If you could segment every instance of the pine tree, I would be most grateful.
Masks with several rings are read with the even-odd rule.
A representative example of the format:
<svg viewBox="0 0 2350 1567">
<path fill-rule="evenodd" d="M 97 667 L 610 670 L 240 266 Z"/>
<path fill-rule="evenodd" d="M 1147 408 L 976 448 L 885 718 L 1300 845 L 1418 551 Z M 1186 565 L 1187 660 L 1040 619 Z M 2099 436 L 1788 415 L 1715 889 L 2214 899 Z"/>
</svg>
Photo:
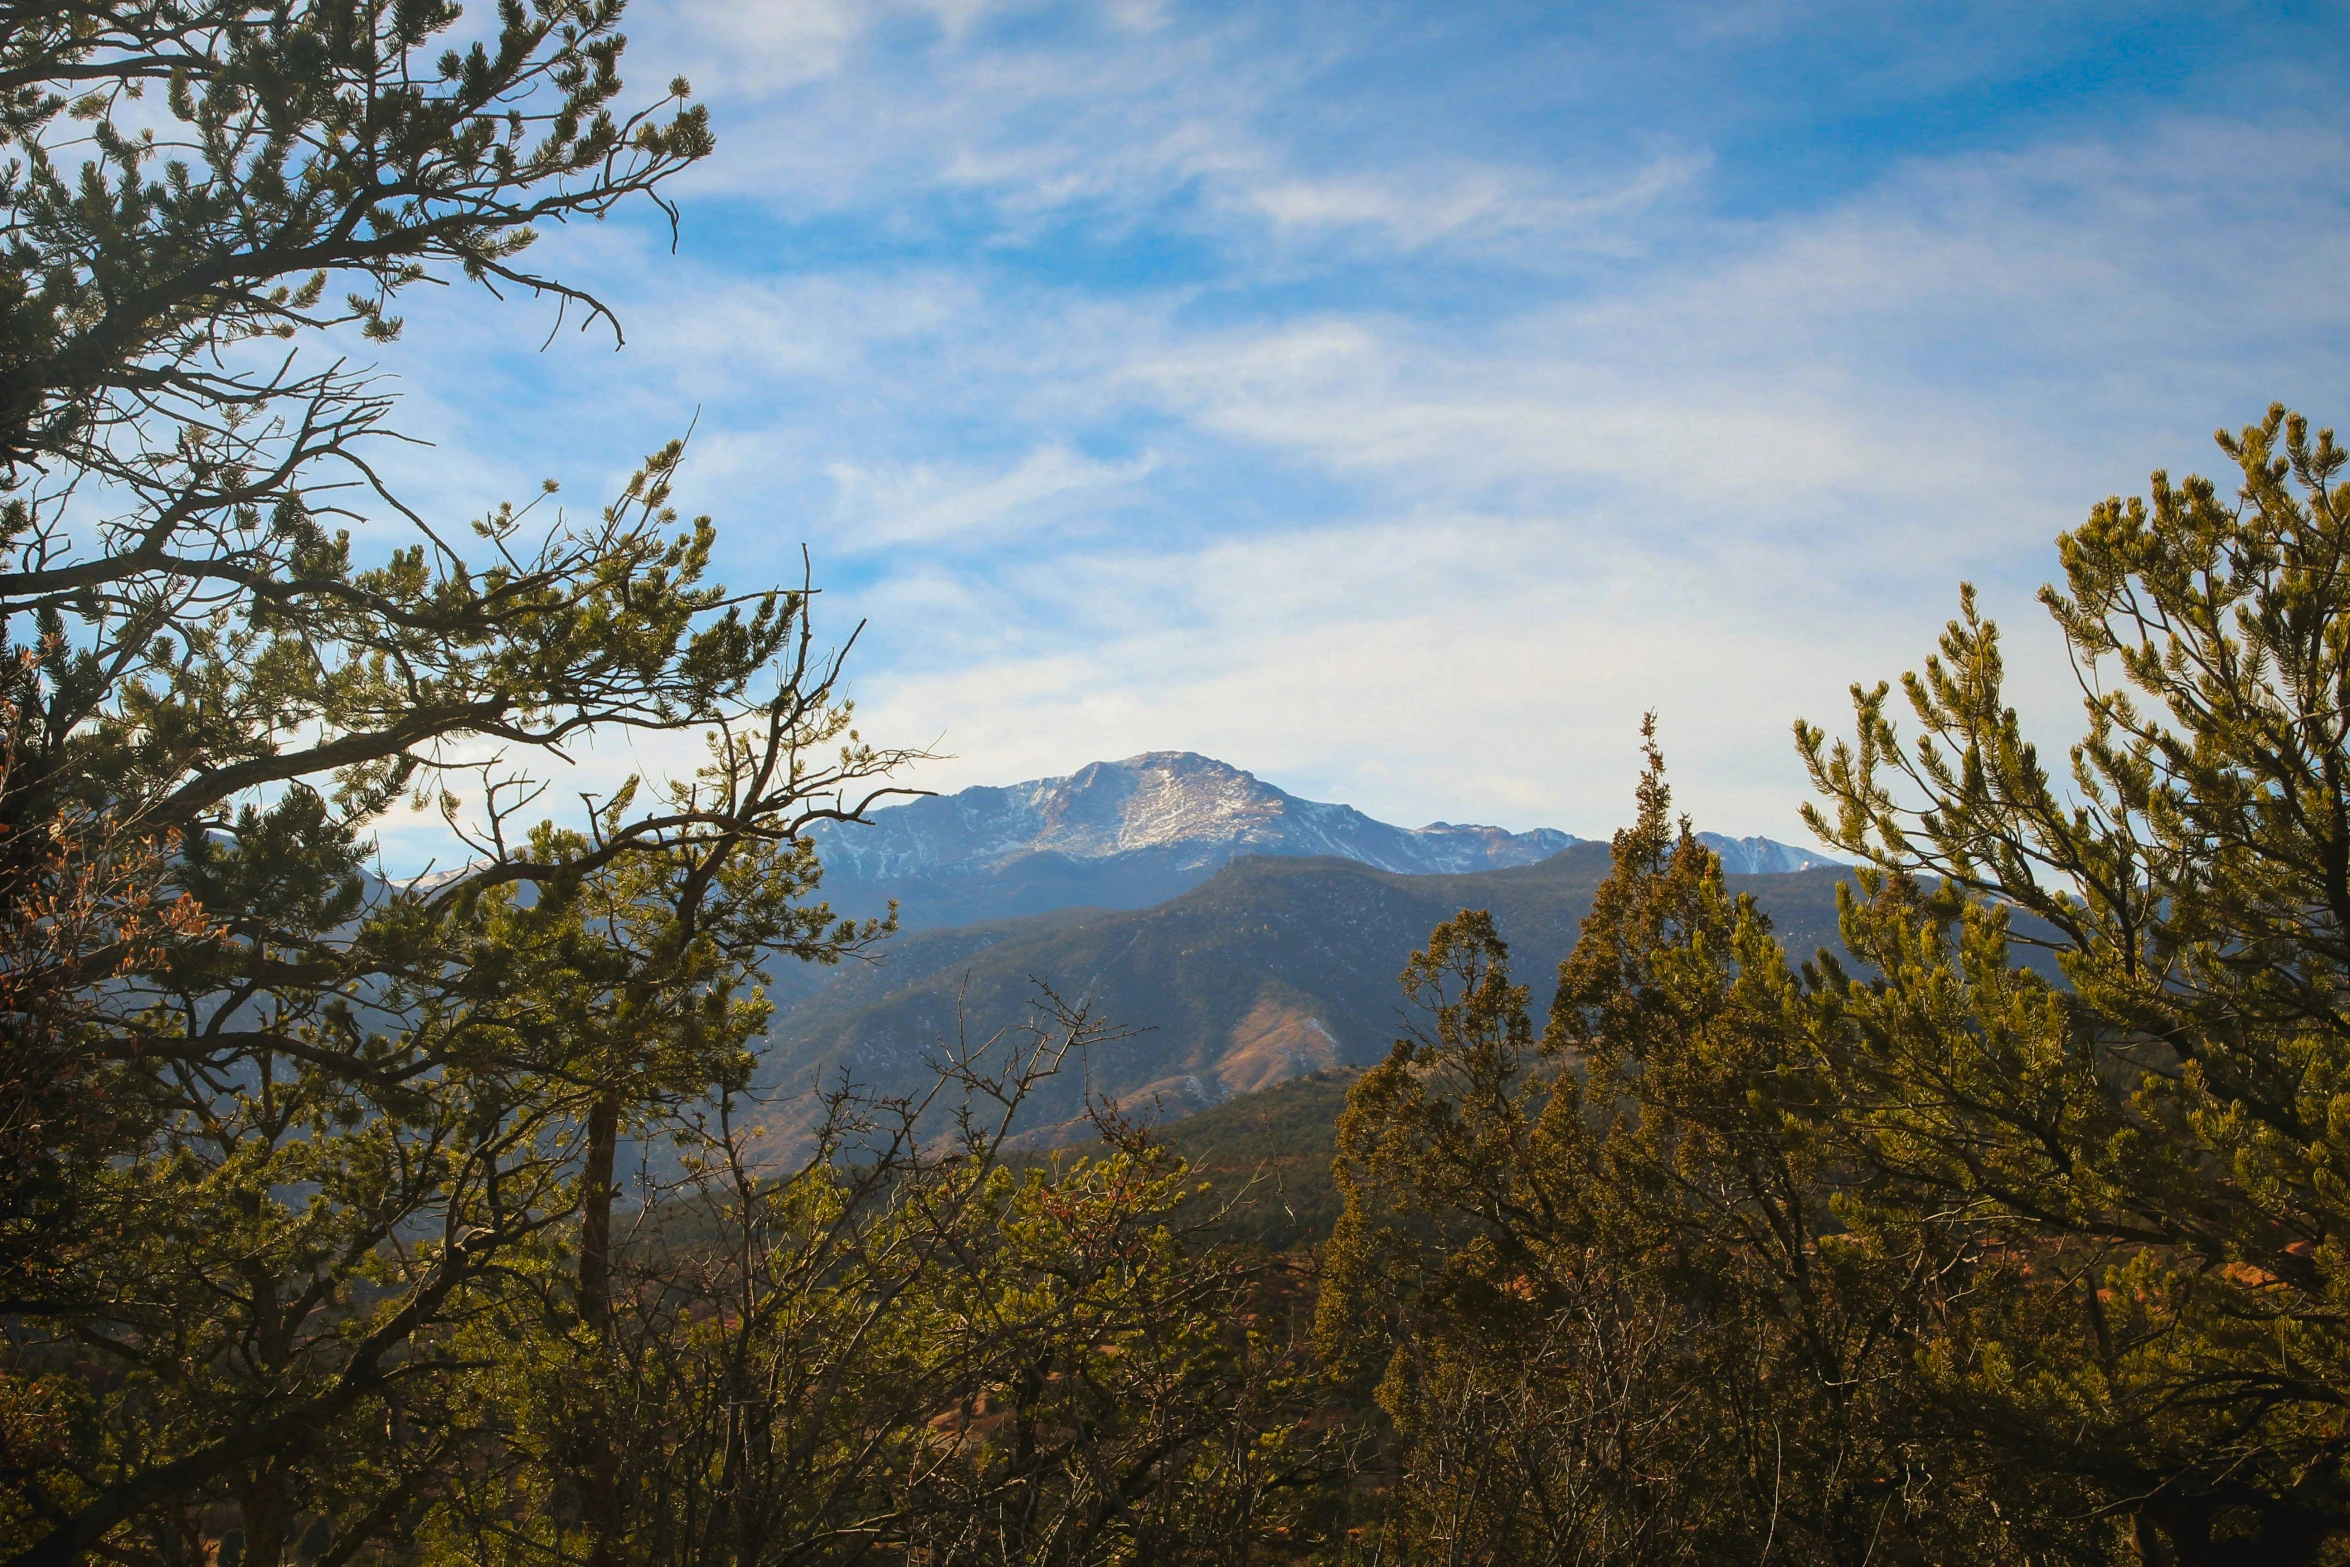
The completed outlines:
<svg viewBox="0 0 2350 1567">
<path fill-rule="evenodd" d="M 1347 1206 L 1331 1246 L 1320 1328 L 1325 1352 L 1347 1367 L 1366 1341 L 1390 1347 L 1376 1397 L 1397 1428 L 1401 1476 L 1388 1543 L 1404 1560 L 1668 1562 L 2043 1559 L 2064 1525 L 2023 1514 L 1910 1407 L 1920 1390 L 1905 1355 L 1926 1297 L 1917 1284 L 1949 1260 L 1944 1237 L 1921 1230 L 1902 1247 L 1855 1245 L 1838 1211 L 1856 1176 L 1836 1136 L 1837 1108 L 1821 1045 L 1829 1015 L 1749 897 L 1726 891 L 1716 857 L 1675 821 L 1652 733 L 1636 823 L 1615 837 L 1613 873 L 1596 894 L 1538 1040 L 1489 915 L 1469 910 L 1439 928 L 1403 978 L 1431 1009 L 1431 1026 L 1354 1085 L 1340 1128 L 1339 1175 Z"/>
<path fill-rule="evenodd" d="M 543 228 L 645 198 L 712 146 L 685 84 L 623 112 L 618 0 L 506 0 L 471 44 L 446 0 L 9 2 L 0 25 L 0 594 L 11 749 L 0 793 L 0 923 L 56 982 L 9 987 L 7 1292 L 14 1330 L 0 1416 L 0 1541 L 12 1562 L 184 1558 L 232 1536 L 246 1563 L 349 1555 L 403 1531 L 462 1450 L 456 1329 L 555 1256 L 590 1329 L 605 1315 L 615 1142 L 679 1101 L 741 1079 L 762 1006 L 749 985 L 775 956 L 830 960 L 877 934 L 826 913 L 802 828 L 859 813 L 903 756 L 862 742 L 810 621 L 810 585 L 735 595 L 707 580 L 715 528 L 671 504 L 681 446 L 663 445 L 613 502 L 576 520 L 544 503 L 498 507 L 465 528 L 413 513 L 382 485 L 375 449 L 396 435 L 393 399 L 347 352 L 398 334 L 397 296 L 427 280 L 465 280 L 616 324 L 595 298 L 528 263 Z M 695 777 L 627 785 L 566 828 L 533 816 L 563 747 L 615 730 L 708 731 L 714 748 Z M 368 875 L 371 829 L 402 803 L 441 811 L 472 855 L 462 874 L 426 888 Z M 593 1445 L 576 1456 L 590 1534 L 599 1533 Z M 61 1061 L 87 1114 L 54 1113 Z"/>
<path fill-rule="evenodd" d="M 2350 1053 L 2350 499 L 2341 447 L 2280 407 L 2220 444 L 2241 475 L 2232 501 L 2209 480 L 2153 478 L 2151 500 L 2108 500 L 2059 542 L 2066 586 L 2042 591 L 2079 674 L 2088 725 L 2060 772 L 2045 765 L 2004 696 L 2000 640 L 1967 591 L 1936 656 L 1903 684 L 1919 732 L 1905 744 L 1882 686 L 1855 690 L 1856 736 L 1832 746 L 1810 726 L 1798 738 L 1829 809 L 1811 816 L 1819 831 L 1873 865 L 1843 913 L 1846 945 L 1878 975 L 1833 987 L 1842 1017 L 1835 1063 L 1846 1137 L 1873 1184 L 1853 1220 L 1874 1235 L 1910 1234 L 1960 1213 L 1974 1231 L 1965 1301 L 1920 1348 L 1946 1405 L 1985 1445 L 2097 1487 L 2127 1516 L 2142 1560 L 2312 1562 L 2350 1529 L 2350 1432 L 2339 1414 L 2350 1385 L 2345 1299 L 2342 1089 Z M 2055 980 L 2015 963 L 2017 942 L 2053 953 Z"/>
</svg>

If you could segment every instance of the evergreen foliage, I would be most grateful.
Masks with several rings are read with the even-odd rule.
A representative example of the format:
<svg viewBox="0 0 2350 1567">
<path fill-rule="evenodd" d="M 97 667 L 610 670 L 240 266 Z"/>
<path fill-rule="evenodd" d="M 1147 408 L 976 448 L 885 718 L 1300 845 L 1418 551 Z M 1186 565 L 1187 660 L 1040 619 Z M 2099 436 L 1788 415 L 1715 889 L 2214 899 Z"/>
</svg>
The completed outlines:
<svg viewBox="0 0 2350 1567">
<path fill-rule="evenodd" d="M 1648 1562 L 1729 1560 L 2032 1559 L 2042 1542 L 1942 1448 L 1909 1429 L 1920 1387 L 1906 1359 L 1915 1281 L 1943 1263 L 1939 1236 L 1921 1253 L 1854 1245 L 1836 1211 L 1845 1176 L 1827 1121 L 1826 1081 L 1804 1061 L 1815 1006 L 1750 898 L 1727 894 L 1714 855 L 1674 822 L 1653 743 L 1636 825 L 1616 837 L 1614 874 L 1599 892 L 1539 1037 L 1489 916 L 1470 910 L 1439 926 L 1404 978 L 1429 1008 L 1430 1025 L 1357 1083 L 1339 1127 L 1338 1181 L 1347 1201 L 1332 1244 L 1317 1334 L 1338 1373 L 1369 1378 L 1398 1435 L 1400 1475 L 1387 1528 L 1406 1560 Z"/>
<path fill-rule="evenodd" d="M 1856 688 L 1853 738 L 1797 727 L 1822 802 L 1812 826 L 1866 865 L 1842 892 L 1843 962 L 1793 966 L 1752 900 L 1727 896 L 1711 857 L 1671 825 L 1658 753 L 1538 1042 L 1490 920 L 1470 911 L 1441 926 L 1406 978 L 1431 1004 L 1434 1027 L 1356 1085 L 1340 1129 L 1341 1216 L 1320 1327 L 1326 1355 L 1378 1383 L 1401 1447 L 1390 1537 L 1401 1551 L 1464 1560 L 2005 1560 L 2282 1563 L 2338 1561 L 2347 1542 L 2342 1305 L 2345 866 L 2350 868 L 2350 498 L 2334 438 L 2282 410 L 2219 442 L 2242 476 L 2232 504 L 2207 480 L 2154 477 L 2151 501 L 2107 501 L 2060 544 L 2067 582 L 2042 594 L 2079 671 L 2088 723 L 2061 776 L 2045 765 L 2004 698 L 1999 639 L 1967 591 L 1935 657 L 1903 683 L 1918 734 L 1905 740 L 1884 687 Z"/>
<path fill-rule="evenodd" d="M 2041 594 L 2081 670 L 2088 729 L 2054 777 L 2004 701 L 1998 636 L 1966 596 L 1934 659 L 1903 683 L 1919 735 L 1904 747 L 1881 688 L 1856 692 L 1856 736 L 1833 747 L 1809 727 L 1798 734 L 1828 807 L 1817 825 L 1879 866 L 1846 914 L 1853 948 L 1887 972 L 1883 988 L 1840 986 L 1839 1071 L 1853 1156 L 1872 1179 L 1853 1221 L 1881 1234 L 1916 1231 L 1955 1209 L 1999 1233 L 1981 1244 L 1984 1285 L 1923 1347 L 1938 1399 L 1985 1441 L 2113 1499 L 2149 1557 L 2195 1560 L 2317 1561 L 2350 1527 L 2344 1397 L 2342 1158 L 2350 806 L 2350 497 L 2333 437 L 2280 408 L 2220 443 L 2240 475 L 2232 503 L 2209 480 L 2153 478 L 2150 501 L 2109 499 L 2060 544 L 2066 584 Z M 2051 926 L 2062 985 L 2014 971 L 2004 958 L 2012 910 Z"/>
</svg>

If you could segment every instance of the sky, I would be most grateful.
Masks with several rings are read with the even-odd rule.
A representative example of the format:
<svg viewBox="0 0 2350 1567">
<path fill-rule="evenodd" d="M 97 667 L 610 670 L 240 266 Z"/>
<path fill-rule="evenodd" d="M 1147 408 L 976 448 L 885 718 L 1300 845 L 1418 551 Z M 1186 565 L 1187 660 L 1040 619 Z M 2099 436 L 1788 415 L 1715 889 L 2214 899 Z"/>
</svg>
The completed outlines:
<svg viewBox="0 0 2350 1567">
<path fill-rule="evenodd" d="M 1848 688 L 1917 666 L 1969 580 L 2008 634 L 2015 700 L 2053 748 L 2078 732 L 2071 677 L 2032 592 L 2056 573 L 2053 538 L 2109 493 L 2142 493 L 2150 470 L 2217 472 L 2212 436 L 2282 399 L 2324 424 L 2350 417 L 2350 122 L 2344 5 L 1674 3 L 1618 5 L 1288 0 L 633 0 L 624 76 L 650 85 L 682 72 L 711 111 L 718 152 L 673 185 L 679 235 L 649 209 L 547 235 L 534 259 L 606 298 L 626 332 L 555 330 L 551 310 L 458 288 L 410 295 L 406 337 L 382 361 L 404 391 L 404 488 L 425 510 L 468 516 L 557 478 L 566 506 L 594 507 L 641 454 L 691 429 L 681 502 L 716 519 L 730 585 L 797 581 L 808 549 L 827 636 L 856 629 L 851 681 L 868 738 L 943 752 L 912 780 L 934 790 L 1041 777 L 1151 749 L 1203 751 L 1292 791 L 1409 825 L 1443 818 L 1602 836 L 1630 816 L 1640 714 L 1656 711 L 1679 802 L 1704 828 L 1805 842 L 1794 719 L 1848 725 Z"/>
</svg>

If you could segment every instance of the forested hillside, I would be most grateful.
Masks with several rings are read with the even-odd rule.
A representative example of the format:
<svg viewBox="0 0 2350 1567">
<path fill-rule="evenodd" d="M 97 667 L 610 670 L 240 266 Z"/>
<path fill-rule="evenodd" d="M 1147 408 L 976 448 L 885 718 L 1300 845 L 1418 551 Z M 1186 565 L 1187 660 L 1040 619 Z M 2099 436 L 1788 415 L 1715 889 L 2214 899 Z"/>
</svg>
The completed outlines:
<svg viewBox="0 0 2350 1567">
<path fill-rule="evenodd" d="M 1343 1206 L 1332 1173 L 1337 1126 L 1358 1069 L 1321 1070 L 1230 1100 L 1166 1126 L 1166 1143 L 1184 1158 L 1207 1191 L 1195 1204 L 1195 1213 L 1212 1209 L 1218 1216 L 1212 1232 L 1218 1241 L 1304 1257 L 1329 1238 Z"/>
<path fill-rule="evenodd" d="M 1088 1093 L 1148 1118 L 1173 1118 L 1306 1072 L 1376 1062 L 1406 1024 L 1396 958 L 1425 940 L 1425 931 L 1464 907 L 1488 908 L 1530 974 L 1550 974 L 1568 950 L 1610 863 L 1606 845 L 1577 844 L 1533 865 L 1451 875 L 1402 875 L 1346 860 L 1254 856 L 1230 862 L 1195 890 L 1143 911 L 1076 910 L 895 937 L 784 1012 L 770 1031 L 759 1082 L 774 1091 L 836 1080 L 843 1070 L 887 1094 L 917 1086 L 956 1041 L 979 1042 L 1017 1024 L 1045 986 L 1134 1032 L 1093 1045 L 1082 1066 L 1038 1090 L 1021 1128 L 1032 1136 L 1079 1135 Z M 1756 895 L 1797 953 L 1835 945 L 1835 870 L 1733 878 L 1730 885 Z M 791 1124 L 780 1105 L 769 1121 L 780 1133 Z"/>
</svg>

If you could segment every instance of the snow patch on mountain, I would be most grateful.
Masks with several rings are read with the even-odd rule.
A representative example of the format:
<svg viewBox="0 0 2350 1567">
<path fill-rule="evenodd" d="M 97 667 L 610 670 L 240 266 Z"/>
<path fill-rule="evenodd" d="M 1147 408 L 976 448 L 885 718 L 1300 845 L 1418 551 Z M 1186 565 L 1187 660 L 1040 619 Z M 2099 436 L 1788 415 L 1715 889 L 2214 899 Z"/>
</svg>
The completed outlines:
<svg viewBox="0 0 2350 1567">
<path fill-rule="evenodd" d="M 1719 857 L 1725 874 L 1784 874 L 1819 868 L 1843 868 L 1846 862 L 1759 836 L 1736 838 L 1709 832 L 1700 832 L 1695 836 Z"/>
<path fill-rule="evenodd" d="M 1349 806 L 1302 800 L 1222 762 L 1187 752 L 1151 752 L 1118 761 L 1094 763 L 1069 776 L 972 789 L 875 811 L 869 825 L 819 828 L 820 851 L 830 876 L 874 880 L 983 873 L 1027 854 L 1051 853 L 1082 862 L 1153 851 L 1172 856 L 1178 867 L 1206 871 L 1242 854 L 1340 857 L 1403 873 L 1463 872 L 1536 862 L 1580 840 L 1552 829 L 1516 834 L 1495 826 L 1438 822 L 1413 830 L 1382 823 Z"/>
<path fill-rule="evenodd" d="M 869 918 L 896 902 L 903 929 L 944 927 L 1068 907 L 1140 908 L 1177 896 L 1241 856 L 1336 857 L 1403 874 L 1470 873 L 1538 863 L 1583 840 L 1550 828 L 1518 833 L 1495 826 L 1438 821 L 1413 829 L 1381 822 L 1348 805 L 1303 800 L 1225 763 L 1192 753 L 1165 751 L 1094 763 L 1071 775 L 961 791 L 878 810 L 866 824 L 825 824 L 814 829 L 826 874 L 824 895 L 841 914 Z M 1700 834 L 1733 874 L 1784 873 L 1838 862 L 1766 838 Z"/>
</svg>

